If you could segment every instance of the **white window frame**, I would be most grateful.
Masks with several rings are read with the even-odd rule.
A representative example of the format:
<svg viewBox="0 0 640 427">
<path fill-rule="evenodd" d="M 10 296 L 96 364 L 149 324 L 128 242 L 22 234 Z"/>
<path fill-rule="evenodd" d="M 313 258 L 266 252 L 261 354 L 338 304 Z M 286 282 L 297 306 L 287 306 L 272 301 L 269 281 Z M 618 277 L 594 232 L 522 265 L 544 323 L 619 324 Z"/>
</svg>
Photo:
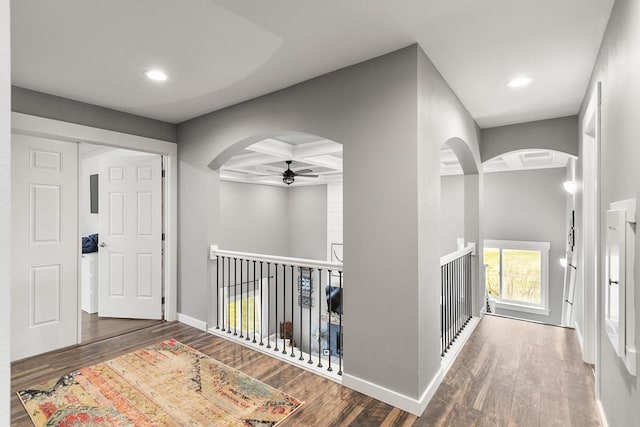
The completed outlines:
<svg viewBox="0 0 640 427">
<path fill-rule="evenodd" d="M 523 312 L 540 315 L 548 316 L 550 312 L 549 305 L 549 258 L 550 242 L 524 241 L 498 240 L 484 240 L 484 249 L 500 249 L 500 297 L 495 299 L 495 304 L 496 308 Z M 502 299 L 502 275 L 503 271 L 502 264 L 502 249 L 539 251 L 541 254 L 541 304 L 528 304 L 524 302 Z"/>
</svg>

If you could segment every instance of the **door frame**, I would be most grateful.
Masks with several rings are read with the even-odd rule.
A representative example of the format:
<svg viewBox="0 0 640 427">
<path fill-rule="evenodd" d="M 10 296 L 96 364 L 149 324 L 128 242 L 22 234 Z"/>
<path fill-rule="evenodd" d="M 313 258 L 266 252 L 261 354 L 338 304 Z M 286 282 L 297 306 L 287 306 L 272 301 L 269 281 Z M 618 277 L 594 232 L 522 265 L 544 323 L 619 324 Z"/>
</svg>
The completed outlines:
<svg viewBox="0 0 640 427">
<path fill-rule="evenodd" d="M 85 143 L 132 150 L 162 155 L 164 159 L 165 180 L 164 187 L 164 209 L 163 228 L 165 235 L 164 247 L 163 284 L 163 294 L 165 299 L 164 320 L 173 321 L 177 319 L 177 168 L 178 164 L 176 143 L 82 125 L 20 113 L 12 112 L 12 132 L 15 133 L 77 143 Z M 78 333 L 78 343 L 81 343 L 81 283 L 79 274 L 77 283 Z M 78 243 L 78 269 L 80 270 L 81 245 Z M 78 220 L 78 233 L 80 225 Z"/>
<path fill-rule="evenodd" d="M 600 399 L 600 354 L 601 332 L 601 291 L 600 286 L 603 276 L 603 264 L 601 255 L 601 214 L 600 210 L 601 176 L 600 160 L 601 154 L 601 83 L 597 82 L 584 113 L 580 129 L 583 152 L 583 160 L 582 177 L 583 185 L 582 202 L 583 232 L 581 237 L 582 247 L 582 282 L 584 331 L 583 338 L 583 358 L 590 363 L 594 363 L 595 369 L 595 393 L 596 399 Z M 586 258 L 588 252 L 585 246 L 587 233 L 592 234 L 590 240 L 593 244 L 593 259 Z M 588 188 L 593 196 L 592 206 L 585 206 L 584 188 Z M 592 266 L 593 270 L 587 283 L 584 274 L 587 266 Z M 589 150 L 590 165 L 585 163 L 585 151 Z M 589 138 L 592 142 L 584 144 L 585 138 Z M 588 174 L 586 168 L 590 169 Z"/>
</svg>

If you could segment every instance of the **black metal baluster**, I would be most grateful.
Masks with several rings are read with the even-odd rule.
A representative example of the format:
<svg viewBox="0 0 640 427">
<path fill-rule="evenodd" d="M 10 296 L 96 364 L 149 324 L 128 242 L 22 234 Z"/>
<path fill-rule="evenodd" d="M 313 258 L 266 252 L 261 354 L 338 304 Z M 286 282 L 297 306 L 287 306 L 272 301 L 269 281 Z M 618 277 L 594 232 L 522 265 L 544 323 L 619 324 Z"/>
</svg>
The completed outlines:
<svg viewBox="0 0 640 427">
<path fill-rule="evenodd" d="M 294 348 L 295 347 L 293 337 L 294 339 L 294 327 L 295 323 L 294 318 L 294 266 L 292 265 L 290 266 L 291 274 L 291 278 L 290 282 L 291 286 L 291 338 L 290 336 L 291 352 L 290 357 L 295 357 Z"/>
<path fill-rule="evenodd" d="M 457 269 L 458 264 L 457 260 L 453 260 L 453 321 L 453 341 L 455 342 L 458 337 L 458 277 L 458 267 Z"/>
<path fill-rule="evenodd" d="M 303 311 L 302 304 L 303 297 L 302 290 L 302 269 L 303 268 L 299 267 L 298 286 L 298 294 L 299 316 L 299 331 L 300 329 L 299 338 L 299 345 L 300 355 L 299 360 L 302 361 L 304 360 L 303 353 L 303 343 L 302 339 L 303 335 Z"/>
<path fill-rule="evenodd" d="M 446 353 L 448 344 L 448 264 L 443 265 L 443 274 L 445 279 L 443 283 L 444 283 L 443 305 L 444 317 L 444 353 Z"/>
<path fill-rule="evenodd" d="M 339 273 L 340 301 L 339 299 L 340 304 L 339 323 L 340 326 L 338 338 L 338 342 L 339 346 L 338 345 L 339 363 L 339 368 L 338 375 L 342 375 L 342 365 L 343 343 L 343 330 L 342 317 L 344 309 L 344 301 L 342 289 L 343 289 L 342 276 L 343 272 L 339 270 Z"/>
<path fill-rule="evenodd" d="M 453 340 L 455 341 L 458 336 L 458 286 L 460 278 L 458 274 L 459 270 L 458 269 L 458 261 L 456 258 L 453 262 Z"/>
<path fill-rule="evenodd" d="M 247 258 L 246 263 L 246 278 L 247 278 L 246 282 L 247 286 L 246 288 L 247 292 L 246 301 L 246 312 L 245 317 L 247 329 L 245 331 L 245 340 L 250 341 L 249 331 L 250 323 L 250 309 L 249 305 L 250 297 L 249 299 L 250 285 L 250 262 Z M 255 301 L 255 292 L 254 295 L 253 293 Z"/>
<path fill-rule="evenodd" d="M 440 307 L 440 319 L 441 349 L 441 357 L 445 356 L 444 355 L 444 273 L 444 269 L 442 265 L 440 268 L 441 284 Z"/>
<path fill-rule="evenodd" d="M 227 280 L 228 284 L 227 289 L 227 299 L 228 303 L 227 312 L 227 333 L 231 334 L 231 303 L 231 266 L 231 257 L 227 257 Z"/>
<path fill-rule="evenodd" d="M 244 338 L 243 333 L 243 305 L 244 301 L 243 282 L 243 260 L 241 257 L 240 262 L 240 328 L 239 326 L 240 331 L 239 338 Z M 236 309 L 237 311 L 237 306 Z"/>
<path fill-rule="evenodd" d="M 332 300 L 331 296 L 328 300 L 328 347 L 329 351 L 328 362 L 328 367 L 327 371 L 331 372 L 333 370 L 331 366 L 331 356 L 332 358 L 331 349 L 331 330 L 332 320 L 331 316 L 332 312 Z M 332 270 L 328 270 L 328 276 L 329 290 L 331 295 L 332 279 Z"/>
<path fill-rule="evenodd" d="M 322 285 L 322 269 L 319 269 L 319 275 L 318 298 L 319 299 L 318 306 L 318 357 L 319 361 L 317 367 L 322 368 L 323 366 L 321 362 L 322 360 L 321 354 L 322 350 L 321 337 L 321 311 L 322 313 L 321 305 L 322 299 L 321 295 Z"/>
<path fill-rule="evenodd" d="M 472 260 L 471 258 L 471 254 L 467 254 L 467 277 L 468 301 L 468 310 L 467 312 L 469 320 L 471 319 L 472 315 L 473 308 L 472 291 L 471 287 L 472 283 L 472 279 L 471 264 Z"/>
<path fill-rule="evenodd" d="M 252 302 L 253 310 L 253 338 L 252 342 L 256 344 L 256 309 L 255 311 L 256 303 L 256 262 L 257 261 L 253 260 L 253 304 Z"/>
<path fill-rule="evenodd" d="M 447 274 L 448 278 L 447 282 L 448 288 L 448 300 L 447 309 L 448 313 L 447 328 L 447 335 L 448 333 L 447 342 L 447 351 L 450 347 L 452 335 L 451 332 L 452 315 L 452 311 L 451 307 L 452 303 L 451 293 L 452 295 L 451 282 L 452 282 L 451 277 L 452 279 L 451 271 L 452 271 L 451 267 L 451 263 L 447 263 Z"/>
<path fill-rule="evenodd" d="M 220 329 L 219 326 L 219 306 L 220 308 L 219 301 L 219 257 L 220 256 L 216 255 L 216 328 L 214 329 Z"/>
<path fill-rule="evenodd" d="M 270 287 L 271 279 L 270 270 L 271 264 L 269 261 L 267 264 L 267 305 L 268 309 L 267 324 L 267 344 L 266 348 L 270 349 L 271 348 L 270 341 L 269 336 L 270 338 L 270 309 L 271 305 L 270 300 Z"/>
<path fill-rule="evenodd" d="M 282 336 L 282 354 L 287 354 L 286 345 L 285 341 L 287 336 L 286 319 L 286 265 L 284 264 L 282 265 L 283 279 L 283 320 L 282 324 L 281 331 L 283 331 Z"/>
<path fill-rule="evenodd" d="M 466 254 L 463 260 L 463 261 L 464 289 L 465 298 L 464 303 L 464 326 L 466 326 L 468 322 L 469 318 L 468 314 L 469 314 L 468 306 L 470 294 L 467 291 L 467 282 L 468 262 L 467 264 L 468 258 Z"/>
<path fill-rule="evenodd" d="M 278 326 L 278 265 L 276 262 L 275 267 L 275 321 L 275 346 L 274 351 L 279 351 L 278 346 L 278 335 L 279 331 Z"/>
<path fill-rule="evenodd" d="M 261 296 L 260 300 L 261 304 L 260 317 L 261 315 L 260 324 L 260 341 L 259 345 L 263 347 L 263 323 L 262 319 L 264 318 L 263 314 L 264 310 L 264 303 L 263 282 L 263 261 L 260 261 L 260 288 Z"/>
<path fill-rule="evenodd" d="M 234 296 L 234 327 L 233 336 L 237 336 L 237 321 L 238 315 L 237 317 L 238 312 L 237 297 L 237 258 L 234 257 L 234 276 L 233 280 L 234 286 L 233 284 Z"/>
<path fill-rule="evenodd" d="M 308 364 L 313 364 L 312 355 L 312 309 L 313 305 L 312 278 L 313 269 L 309 268 L 309 298 L 308 302 L 309 316 L 309 324 L 308 333 L 309 341 L 308 339 L 309 344 L 308 351 L 309 357 Z"/>
<path fill-rule="evenodd" d="M 225 290 L 225 283 L 224 279 L 225 275 L 224 276 L 225 259 L 227 259 L 223 256 L 221 262 L 222 260 L 222 287 L 223 291 L 222 300 L 222 332 L 225 332 L 225 322 L 226 324 L 225 309 L 226 302 L 225 295 L 226 295 Z"/>
</svg>

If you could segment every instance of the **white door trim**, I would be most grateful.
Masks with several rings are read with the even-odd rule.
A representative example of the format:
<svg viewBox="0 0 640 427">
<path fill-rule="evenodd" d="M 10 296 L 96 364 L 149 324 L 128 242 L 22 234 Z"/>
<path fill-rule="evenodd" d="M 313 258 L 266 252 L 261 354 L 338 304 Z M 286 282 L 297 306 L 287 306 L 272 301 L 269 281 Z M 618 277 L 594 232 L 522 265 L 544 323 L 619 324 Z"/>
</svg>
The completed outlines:
<svg viewBox="0 0 640 427">
<path fill-rule="evenodd" d="M 600 235 L 601 227 L 600 185 L 601 181 L 600 170 L 601 136 L 601 84 L 599 81 L 595 86 L 582 120 L 581 139 L 590 138 L 594 141 L 587 146 L 591 153 L 587 158 L 592 160 L 590 165 L 583 164 L 582 174 L 583 186 L 582 209 L 583 213 L 583 235 L 580 239 L 584 247 L 585 239 L 585 233 L 592 233 L 593 251 L 594 259 L 586 260 L 587 248 L 583 247 L 581 251 L 582 257 L 583 316 L 584 320 L 583 331 L 583 356 L 585 361 L 594 363 L 595 369 L 595 391 L 596 399 L 600 398 L 600 354 L 601 328 L 600 285 L 603 281 L 603 267 L 600 244 L 601 239 Z M 588 187 L 593 195 L 593 206 L 585 206 L 584 187 Z M 586 283 L 584 269 L 590 266 L 596 269 L 590 276 L 592 283 Z M 592 169 L 589 174 L 584 173 L 587 167 Z M 588 183 L 585 179 L 585 175 L 592 178 Z M 587 147 L 583 143 L 583 150 Z"/>
<path fill-rule="evenodd" d="M 165 232 L 164 262 L 164 286 L 165 306 L 164 319 L 168 321 L 176 321 L 177 305 L 177 158 L 177 144 L 171 142 L 102 129 L 20 113 L 12 112 L 12 129 L 14 133 L 37 136 L 73 142 L 81 142 L 153 153 L 162 155 L 166 158 L 165 167 L 166 179 L 164 228 Z M 78 294 L 80 297 L 80 283 L 78 283 Z M 78 341 L 80 342 L 80 327 Z M 80 309 L 78 315 L 80 320 Z"/>
</svg>

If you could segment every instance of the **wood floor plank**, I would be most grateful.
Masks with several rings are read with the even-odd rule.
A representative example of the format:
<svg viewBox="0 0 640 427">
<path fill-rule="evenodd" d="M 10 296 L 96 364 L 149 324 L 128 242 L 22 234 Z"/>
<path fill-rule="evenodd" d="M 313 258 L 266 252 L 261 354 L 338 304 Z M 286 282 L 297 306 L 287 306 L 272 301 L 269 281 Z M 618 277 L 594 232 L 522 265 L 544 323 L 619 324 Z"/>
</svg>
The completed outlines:
<svg viewBox="0 0 640 427">
<path fill-rule="evenodd" d="M 589 366 L 582 362 L 579 347 L 573 330 L 495 317 L 486 316 L 479 324 L 441 384 L 422 416 L 417 417 L 324 378 L 232 342 L 176 322 L 164 322 L 102 340 L 49 353 L 12 364 L 12 393 L 41 381 L 108 360 L 166 339 L 173 338 L 303 401 L 304 405 L 282 423 L 282 427 L 315 426 L 469 426 L 546 425 L 600 426 L 593 391 L 593 376 Z M 12 426 L 31 426 L 28 416 L 15 393 L 11 398 Z"/>
</svg>

